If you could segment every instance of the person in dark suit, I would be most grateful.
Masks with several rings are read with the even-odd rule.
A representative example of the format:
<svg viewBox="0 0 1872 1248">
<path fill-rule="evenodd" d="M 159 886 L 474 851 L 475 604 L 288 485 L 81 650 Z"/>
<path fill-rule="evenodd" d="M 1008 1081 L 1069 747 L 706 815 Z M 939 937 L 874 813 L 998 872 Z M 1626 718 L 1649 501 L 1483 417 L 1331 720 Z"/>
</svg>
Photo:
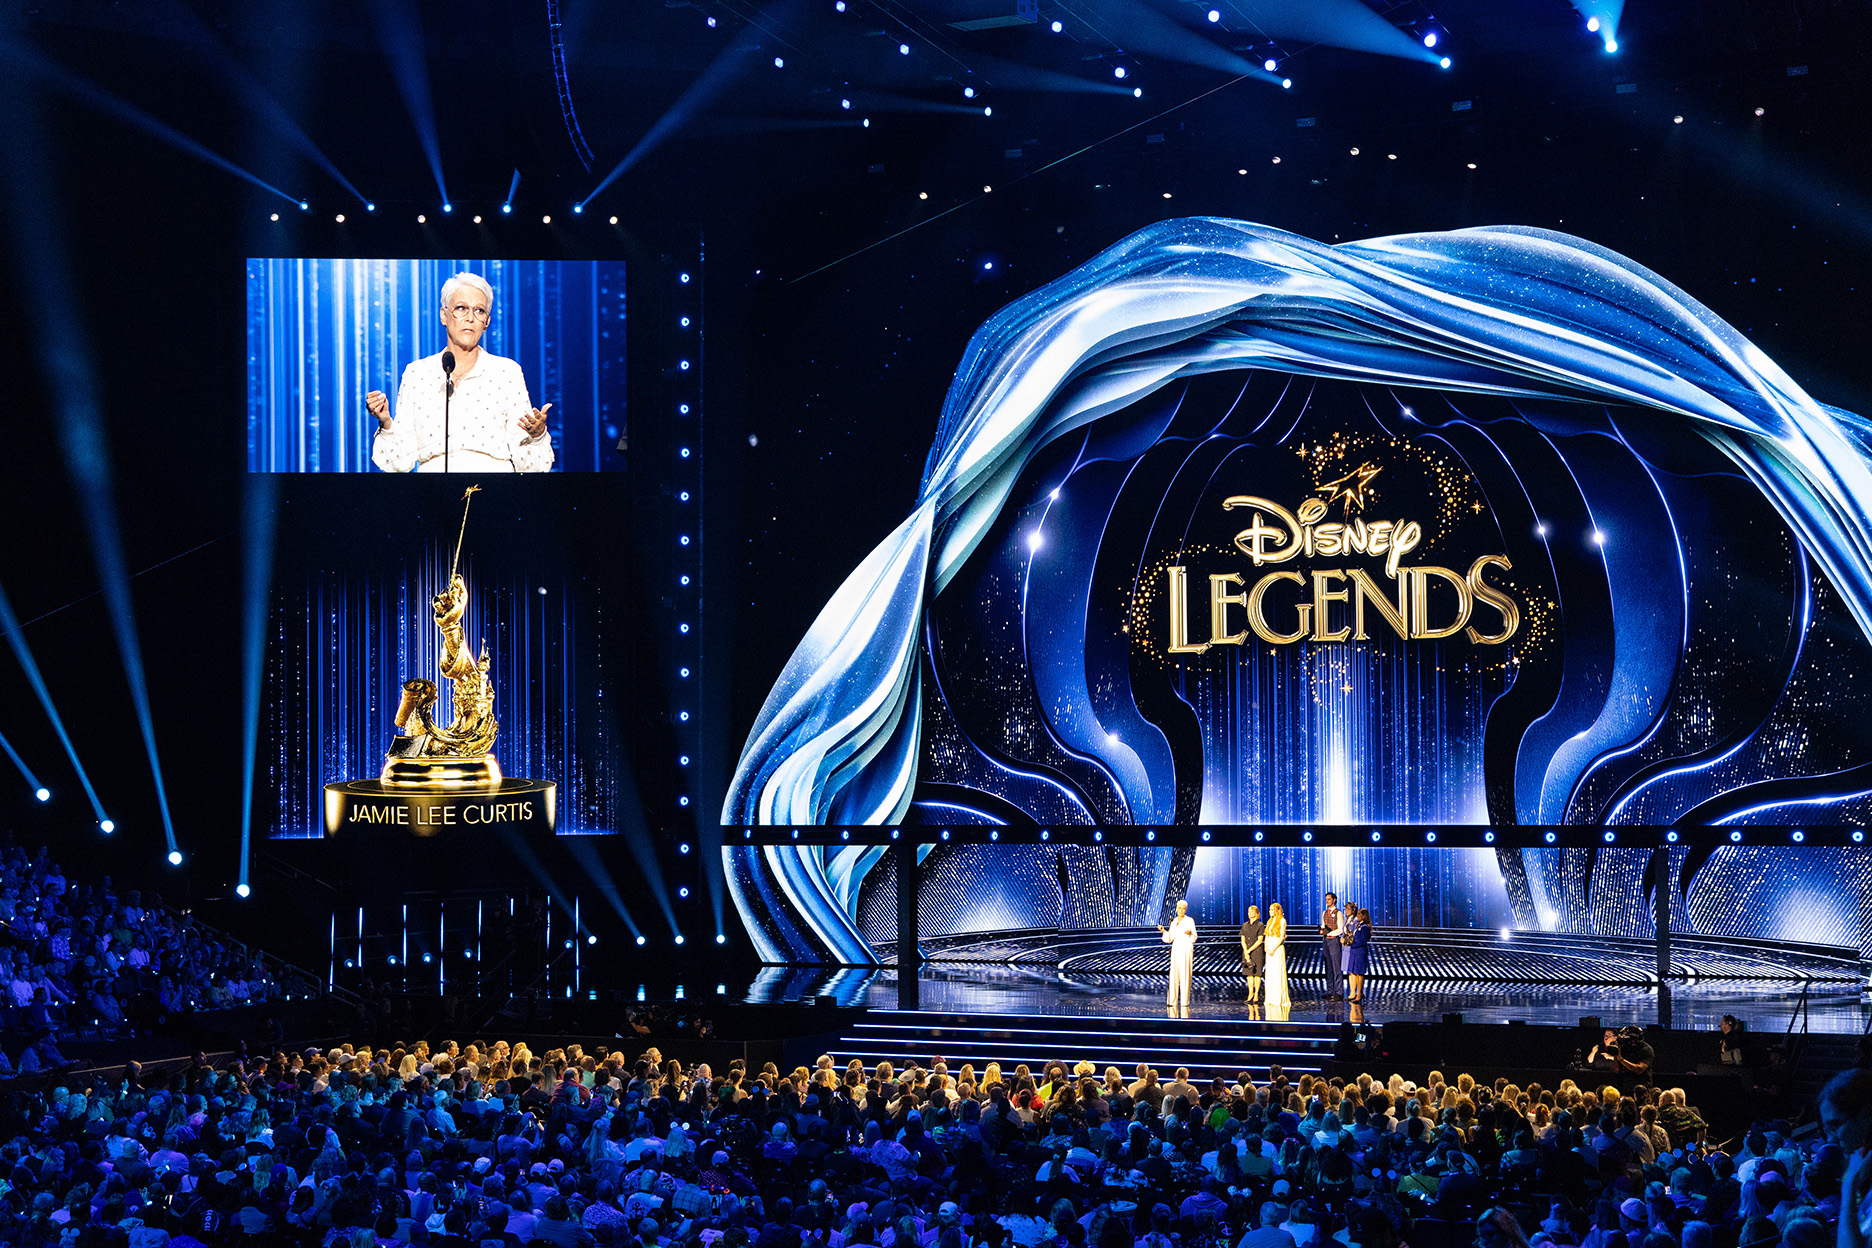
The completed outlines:
<svg viewBox="0 0 1872 1248">
<path fill-rule="evenodd" d="M 1328 891 L 1325 895 L 1325 906 L 1320 923 L 1325 982 L 1325 995 L 1328 1000 L 1340 1000 L 1345 995 L 1341 963 L 1343 947 L 1340 942 L 1344 932 L 1343 914 L 1338 905 L 1336 894 Z"/>
</svg>

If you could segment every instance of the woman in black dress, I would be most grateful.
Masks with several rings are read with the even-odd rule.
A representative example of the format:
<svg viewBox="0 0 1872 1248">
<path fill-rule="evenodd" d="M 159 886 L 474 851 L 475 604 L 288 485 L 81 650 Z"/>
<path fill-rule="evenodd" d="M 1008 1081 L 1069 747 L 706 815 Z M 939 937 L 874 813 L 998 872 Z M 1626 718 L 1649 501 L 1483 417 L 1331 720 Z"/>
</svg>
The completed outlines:
<svg viewBox="0 0 1872 1248">
<path fill-rule="evenodd" d="M 1256 1003 L 1260 1000 L 1262 975 L 1265 960 L 1264 929 L 1258 906 L 1249 906 L 1247 921 L 1241 926 L 1240 936 L 1243 967 L 1247 985 L 1247 1002 Z"/>
</svg>

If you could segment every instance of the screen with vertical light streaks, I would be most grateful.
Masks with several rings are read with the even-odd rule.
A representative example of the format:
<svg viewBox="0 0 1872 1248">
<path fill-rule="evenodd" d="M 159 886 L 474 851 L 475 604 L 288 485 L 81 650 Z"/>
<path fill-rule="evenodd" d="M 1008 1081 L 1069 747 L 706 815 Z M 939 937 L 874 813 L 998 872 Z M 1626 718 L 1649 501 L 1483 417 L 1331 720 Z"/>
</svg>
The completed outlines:
<svg viewBox="0 0 1872 1248">
<path fill-rule="evenodd" d="M 280 569 L 276 576 L 266 669 L 264 754 L 266 772 L 278 799 L 270 835 L 283 838 L 323 836 L 323 785 L 377 777 L 395 732 L 393 721 L 404 680 L 421 676 L 439 685 L 438 720 L 451 714 L 450 684 L 438 675 L 441 635 L 432 617 L 431 599 L 446 586 L 457 543 L 469 600 L 463 633 L 478 656 L 485 648 L 499 731 L 493 752 L 504 774 L 557 783 L 557 831 L 562 835 L 608 834 L 619 831 L 628 753 L 618 729 L 630 680 L 632 627 L 606 632 L 606 614 L 628 616 L 627 604 L 616 602 L 606 556 L 622 535 L 623 506 L 603 476 L 578 484 L 508 477 L 480 479 L 464 528 L 460 479 L 411 478 L 393 511 L 364 505 L 383 488 L 339 477 L 288 493 L 282 511 Z"/>
<path fill-rule="evenodd" d="M 625 265 L 611 261 L 425 259 L 255 258 L 246 263 L 247 468 L 267 472 L 372 472 L 371 445 L 378 424 L 363 403 L 368 391 L 383 390 L 394 401 L 404 366 L 441 351 L 446 343 L 439 313 L 442 284 L 459 271 L 478 273 L 494 288 L 494 308 L 484 340 L 486 350 L 519 363 L 534 407 L 552 403 L 547 422 L 555 453 L 554 472 L 613 471 L 624 468 L 627 433 Z"/>
</svg>

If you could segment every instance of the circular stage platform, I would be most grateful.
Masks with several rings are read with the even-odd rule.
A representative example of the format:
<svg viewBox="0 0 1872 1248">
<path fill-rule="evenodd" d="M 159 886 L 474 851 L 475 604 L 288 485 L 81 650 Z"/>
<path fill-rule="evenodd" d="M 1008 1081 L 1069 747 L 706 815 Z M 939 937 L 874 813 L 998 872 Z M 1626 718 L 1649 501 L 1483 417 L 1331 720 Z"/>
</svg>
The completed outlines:
<svg viewBox="0 0 1872 1248">
<path fill-rule="evenodd" d="M 1651 987 L 1660 982 L 1653 940 L 1548 932 L 1374 927 L 1369 983 L 1418 988 L 1465 983 L 1500 983 Z M 920 942 L 926 961 L 945 967 L 957 963 L 1050 968 L 1062 979 L 1094 983 L 1162 981 L 1169 969 L 1169 948 L 1151 927 L 1080 931 L 1036 930 L 925 938 Z M 1687 985 L 1711 980 L 1842 984 L 1864 981 L 1858 951 L 1848 948 L 1673 933 L 1670 981 Z M 1195 958 L 1195 975 L 1241 979 L 1237 928 L 1200 926 Z M 1290 938 L 1288 961 L 1290 979 L 1317 980 L 1323 976 L 1322 946 L 1310 930 Z M 896 961 L 894 946 L 883 945 L 887 963 Z"/>
<path fill-rule="evenodd" d="M 1573 1025 L 1581 1016 L 1602 1015 L 1608 1023 L 1652 1022 L 1667 1009 L 1676 1027 L 1712 1028 L 1725 1012 L 1746 1017 L 1753 1028 L 1783 1028 L 1799 1011 L 1814 1031 L 1861 1033 L 1868 1024 L 1864 970 L 1855 949 L 1674 934 L 1671 975 L 1660 979 L 1651 940 L 1542 932 L 1377 928 L 1361 1021 L 1435 1020 L 1461 1012 L 1471 1021 Z M 925 938 L 914 1007 L 919 1009 L 1059 1015 L 1161 1016 L 1168 971 L 1169 950 L 1149 928 L 1084 931 L 1033 930 Z M 770 967 L 747 990 L 751 1002 L 833 996 L 843 1004 L 892 1009 L 911 999 L 893 964 L 880 970 Z M 1200 928 L 1191 1013 L 1216 1020 L 1260 1017 L 1246 1003 L 1235 928 Z M 1291 1018 L 1334 1021 L 1355 1018 L 1351 1006 L 1324 997 L 1319 943 L 1309 930 L 1290 945 Z M 895 948 L 882 944 L 878 952 L 894 964 Z"/>
</svg>

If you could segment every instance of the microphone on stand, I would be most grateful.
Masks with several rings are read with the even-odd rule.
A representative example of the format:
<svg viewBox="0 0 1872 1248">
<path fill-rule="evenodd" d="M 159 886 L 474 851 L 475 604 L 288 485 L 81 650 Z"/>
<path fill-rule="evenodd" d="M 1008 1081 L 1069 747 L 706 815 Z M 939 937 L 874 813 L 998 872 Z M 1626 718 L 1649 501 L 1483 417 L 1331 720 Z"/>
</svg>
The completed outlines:
<svg viewBox="0 0 1872 1248">
<path fill-rule="evenodd" d="M 444 470 L 446 474 L 449 470 L 449 407 L 454 385 L 452 376 L 456 363 L 456 359 L 452 351 L 444 351 L 441 361 L 445 377 L 445 426 L 444 449 Z"/>
</svg>

